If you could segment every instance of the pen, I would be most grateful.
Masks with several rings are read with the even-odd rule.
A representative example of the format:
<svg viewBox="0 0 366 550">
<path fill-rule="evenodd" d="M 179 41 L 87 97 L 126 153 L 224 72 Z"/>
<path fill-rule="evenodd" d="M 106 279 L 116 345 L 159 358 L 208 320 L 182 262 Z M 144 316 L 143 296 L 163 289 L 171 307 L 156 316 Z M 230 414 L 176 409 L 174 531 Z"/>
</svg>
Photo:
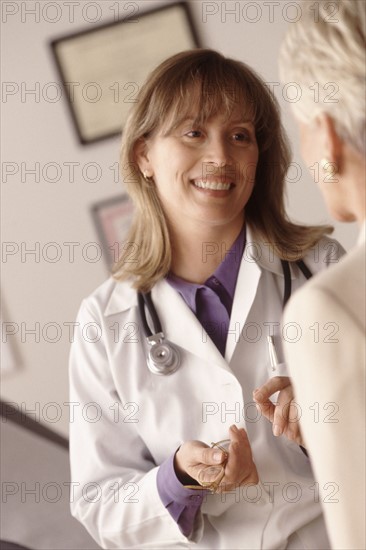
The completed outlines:
<svg viewBox="0 0 366 550">
<path fill-rule="evenodd" d="M 274 343 L 274 340 L 272 336 L 268 336 L 267 338 L 269 350 L 269 354 L 270 362 L 272 369 L 272 371 L 275 371 L 279 363 Z"/>
</svg>

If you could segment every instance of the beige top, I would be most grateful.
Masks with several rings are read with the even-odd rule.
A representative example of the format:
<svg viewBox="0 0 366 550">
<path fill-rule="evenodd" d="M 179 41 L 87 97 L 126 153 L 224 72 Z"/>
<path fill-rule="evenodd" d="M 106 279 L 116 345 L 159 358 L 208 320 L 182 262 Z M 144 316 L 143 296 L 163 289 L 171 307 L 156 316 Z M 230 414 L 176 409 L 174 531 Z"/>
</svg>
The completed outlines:
<svg viewBox="0 0 366 550">
<path fill-rule="evenodd" d="M 345 550 L 366 549 L 365 527 L 366 507 L 365 484 L 366 480 L 365 471 L 366 458 L 365 453 L 365 400 L 365 323 L 366 312 L 365 293 L 365 272 L 366 256 L 364 223 L 361 230 L 357 245 L 338 263 L 316 276 L 304 287 L 292 297 L 284 313 L 284 323 L 299 323 L 301 338 L 296 342 L 284 342 L 284 349 L 295 391 L 296 401 L 301 408 L 301 426 L 306 446 L 309 452 L 318 486 L 332 548 Z"/>
</svg>

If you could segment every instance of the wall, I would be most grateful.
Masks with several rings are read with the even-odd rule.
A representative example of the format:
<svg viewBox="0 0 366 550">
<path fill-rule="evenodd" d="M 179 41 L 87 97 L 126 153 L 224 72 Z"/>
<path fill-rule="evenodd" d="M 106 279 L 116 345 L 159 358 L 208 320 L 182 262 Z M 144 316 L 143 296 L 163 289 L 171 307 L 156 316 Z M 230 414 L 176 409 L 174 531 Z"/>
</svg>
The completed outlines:
<svg viewBox="0 0 366 550">
<path fill-rule="evenodd" d="M 47 101 L 42 93 L 50 82 L 58 82 L 58 77 L 49 46 L 50 39 L 97 25 L 111 19 L 119 7 L 122 16 L 131 2 L 112 2 L 97 2 L 2 2 L 2 78 L 8 94 L 2 97 L 2 230 L 3 252 L 1 269 L 4 304 L 3 318 L 10 342 L 15 350 L 17 366 L 15 372 L 3 376 L 2 399 L 21 404 L 37 418 L 61 434 L 67 434 L 68 414 L 68 388 L 67 367 L 72 327 L 81 300 L 106 279 L 108 274 L 103 259 L 93 261 L 95 250 L 92 244 L 98 240 L 89 210 L 92 203 L 121 193 L 121 186 L 115 180 L 111 166 L 118 160 L 119 137 L 83 147 L 78 144 L 64 98 L 56 102 Z M 267 82 L 278 83 L 277 56 L 281 40 L 289 21 L 296 19 L 299 10 L 295 2 L 211 2 L 191 1 L 189 3 L 202 45 L 242 60 L 255 67 Z M 330 221 L 318 190 L 300 159 L 297 134 L 283 87 L 276 84 L 275 92 L 284 110 L 284 121 L 293 146 L 295 164 L 289 175 L 288 194 L 289 213 L 297 220 L 319 223 Z M 335 235 L 347 249 L 356 239 L 357 229 L 354 224 L 346 225 L 335 224 Z M 141 11 L 170 2 L 149 1 L 132 2 Z M 86 169 L 91 161 L 100 166 L 101 178 L 93 183 L 94 173 Z M 57 163 L 61 176 L 57 182 L 50 182 L 57 174 L 47 167 L 49 163 Z M 71 162 L 76 163 L 74 177 L 70 177 Z M 102 19 L 95 23 L 89 22 L 100 13 Z M 60 15 L 58 22 L 49 22 Z"/>
</svg>

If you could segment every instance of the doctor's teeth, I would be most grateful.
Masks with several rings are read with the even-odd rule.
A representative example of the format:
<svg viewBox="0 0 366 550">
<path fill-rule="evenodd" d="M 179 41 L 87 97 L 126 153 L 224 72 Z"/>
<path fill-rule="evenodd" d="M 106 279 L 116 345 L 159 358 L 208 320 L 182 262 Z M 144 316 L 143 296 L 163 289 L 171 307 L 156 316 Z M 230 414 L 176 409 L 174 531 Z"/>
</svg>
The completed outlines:
<svg viewBox="0 0 366 550">
<path fill-rule="evenodd" d="M 231 186 L 231 183 L 215 182 L 204 182 L 200 180 L 194 182 L 194 185 L 200 188 L 206 189 L 219 190 L 229 190 Z"/>
</svg>

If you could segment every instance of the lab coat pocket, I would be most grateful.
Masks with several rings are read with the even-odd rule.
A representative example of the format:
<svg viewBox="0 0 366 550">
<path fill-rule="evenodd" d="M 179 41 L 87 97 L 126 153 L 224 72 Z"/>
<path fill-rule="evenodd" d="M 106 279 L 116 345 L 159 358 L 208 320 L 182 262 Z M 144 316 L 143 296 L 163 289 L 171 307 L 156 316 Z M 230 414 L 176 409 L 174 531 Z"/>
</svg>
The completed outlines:
<svg viewBox="0 0 366 550">
<path fill-rule="evenodd" d="M 273 366 L 269 363 L 268 362 L 267 368 L 270 379 L 271 378 L 279 376 L 284 376 L 289 377 L 287 363 L 283 362 L 280 363 L 278 363 L 274 366 Z"/>
</svg>

